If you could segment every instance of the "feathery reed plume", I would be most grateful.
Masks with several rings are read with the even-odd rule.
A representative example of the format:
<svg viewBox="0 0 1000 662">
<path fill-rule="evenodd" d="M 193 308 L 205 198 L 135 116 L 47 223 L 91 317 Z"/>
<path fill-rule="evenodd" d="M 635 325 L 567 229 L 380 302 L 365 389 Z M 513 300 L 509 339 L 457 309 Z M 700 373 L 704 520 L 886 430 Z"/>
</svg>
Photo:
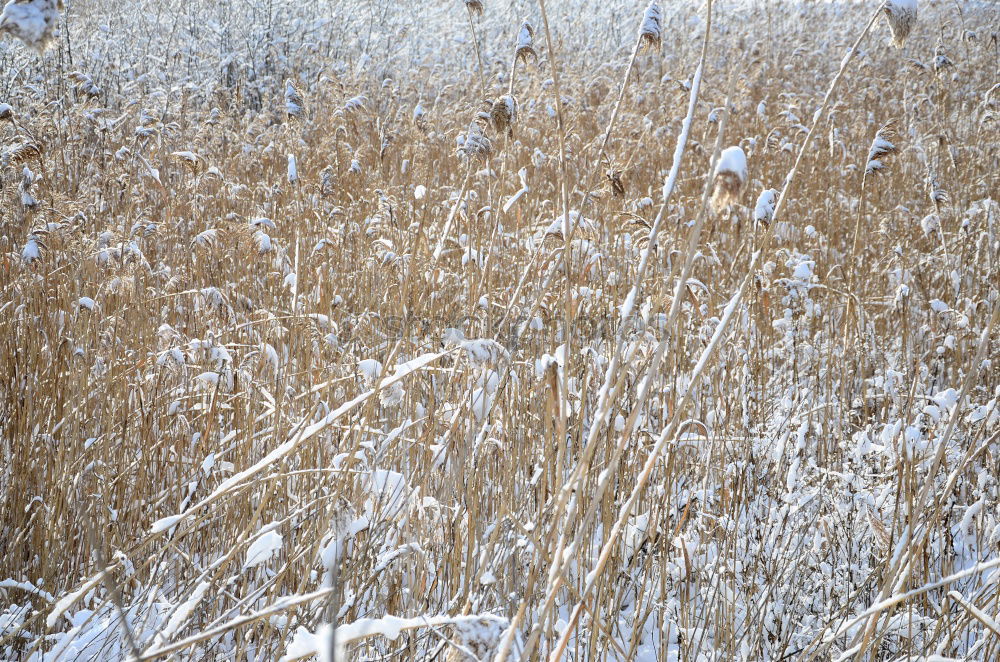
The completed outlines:
<svg viewBox="0 0 1000 662">
<path fill-rule="evenodd" d="M 896 135 L 895 126 L 895 120 L 891 120 L 886 123 L 878 130 L 869 150 L 865 171 L 865 176 L 876 174 L 882 171 L 885 167 L 883 159 L 898 152 L 897 147 L 889 140 Z"/>
<path fill-rule="evenodd" d="M 181 161 L 186 168 L 190 171 L 192 175 L 198 175 L 204 170 L 205 164 L 204 158 L 192 151 L 179 151 L 171 153 L 171 155 Z"/>
<path fill-rule="evenodd" d="M 491 105 L 489 115 L 491 124 L 496 132 L 501 135 L 505 133 L 509 137 L 513 138 L 513 126 L 517 120 L 518 105 L 516 99 L 510 94 L 499 96 Z"/>
<path fill-rule="evenodd" d="M 867 156 L 865 169 L 862 176 L 860 202 L 858 206 L 858 211 L 855 223 L 854 238 L 852 244 L 852 252 L 856 253 L 860 234 L 860 228 L 864 217 L 867 185 L 868 179 L 884 170 L 885 166 L 884 158 L 897 153 L 899 149 L 889 140 L 896 135 L 894 118 L 882 125 L 876 133 Z"/>
<path fill-rule="evenodd" d="M 414 108 L 412 114 L 413 121 L 419 126 L 423 125 L 425 121 L 426 111 L 422 105 L 419 101 Z"/>
<path fill-rule="evenodd" d="M 0 153 L 0 165 L 19 165 L 34 159 L 41 159 L 41 149 L 35 144 L 31 142 L 23 141 L 6 147 Z"/>
<path fill-rule="evenodd" d="M 712 206 L 716 213 L 721 212 L 724 207 L 736 201 L 747 177 L 747 161 L 745 153 L 741 147 L 733 146 L 724 150 L 721 154 L 713 175 L 714 179 L 714 185 L 711 201 Z"/>
<path fill-rule="evenodd" d="M 468 131 L 458 149 L 459 155 L 467 159 L 472 159 L 485 160 L 489 158 L 494 150 L 491 142 L 487 136 L 485 136 L 478 122 L 474 121 L 470 123 Z"/>
<path fill-rule="evenodd" d="M 954 61 L 945 54 L 942 42 L 939 40 L 935 47 L 935 55 L 933 63 L 933 69 L 935 73 L 939 73 L 945 69 L 952 67 L 954 67 Z"/>
<path fill-rule="evenodd" d="M 320 195 L 325 198 L 332 194 L 335 177 L 335 172 L 332 165 L 327 165 L 320 171 Z"/>
<path fill-rule="evenodd" d="M 469 12 L 474 15 L 478 16 L 482 16 L 484 10 L 484 6 L 481 0 L 465 0 L 465 5 Z"/>
<path fill-rule="evenodd" d="M 607 184 L 613 197 L 624 197 L 625 191 L 625 187 L 622 178 L 624 170 L 612 165 L 607 171 L 606 176 Z"/>
<path fill-rule="evenodd" d="M 53 40 L 61 11 L 64 7 L 63 0 L 9 0 L 0 14 L 0 33 L 7 32 L 41 55 Z"/>
<path fill-rule="evenodd" d="M 883 7 L 892 36 L 892 44 L 900 49 L 916 23 L 917 13 L 917 0 L 887 0 Z"/>
<path fill-rule="evenodd" d="M 302 97 L 291 81 L 286 79 L 284 96 L 286 113 L 289 117 L 300 118 L 304 110 L 304 102 Z"/>
<path fill-rule="evenodd" d="M 358 95 L 347 100 L 344 104 L 342 111 L 344 113 L 353 113 L 363 111 L 366 107 L 367 97 L 363 95 Z"/>
<path fill-rule="evenodd" d="M 517 45 L 515 49 L 515 59 L 520 59 L 525 65 L 530 57 L 537 62 L 538 56 L 533 45 L 533 38 L 534 30 L 530 23 L 524 21 L 519 30 L 517 40 Z"/>
<path fill-rule="evenodd" d="M 661 32 L 662 11 L 657 0 L 652 0 L 645 11 L 639 32 L 639 39 L 640 51 L 659 51 L 661 43 L 662 30 Z"/>
<path fill-rule="evenodd" d="M 940 213 L 942 206 L 947 205 L 949 201 L 949 194 L 943 189 L 942 189 L 936 176 L 933 171 L 928 171 L 927 180 L 928 191 L 930 200 L 935 206 L 936 210 Z"/>
<path fill-rule="evenodd" d="M 936 214 L 928 214 L 920 221 L 921 228 L 925 236 L 932 234 L 940 228 L 940 217 Z"/>
<path fill-rule="evenodd" d="M 21 254 L 22 261 L 27 264 L 31 264 L 40 258 L 43 250 L 47 248 L 42 239 L 48 232 L 40 228 L 32 231 L 29 235 Z"/>
<path fill-rule="evenodd" d="M 26 165 L 22 171 L 22 179 L 18 187 L 22 204 L 27 209 L 34 209 L 39 205 L 38 201 L 33 195 L 31 189 L 32 185 L 38 180 L 38 176 L 33 173 Z"/>
<path fill-rule="evenodd" d="M 101 88 L 95 84 L 91 76 L 85 73 L 78 71 L 73 71 L 66 76 L 75 83 L 75 87 L 77 91 L 89 97 L 98 97 L 101 93 Z"/>
</svg>

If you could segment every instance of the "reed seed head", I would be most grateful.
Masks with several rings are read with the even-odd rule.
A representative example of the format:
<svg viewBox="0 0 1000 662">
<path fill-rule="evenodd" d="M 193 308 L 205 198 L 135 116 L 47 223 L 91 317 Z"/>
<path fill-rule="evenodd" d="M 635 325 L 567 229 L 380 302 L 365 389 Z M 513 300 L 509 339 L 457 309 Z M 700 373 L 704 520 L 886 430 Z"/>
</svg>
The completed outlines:
<svg viewBox="0 0 1000 662">
<path fill-rule="evenodd" d="M 645 11 L 639 32 L 639 47 L 641 52 L 650 51 L 659 51 L 661 44 L 661 40 L 662 30 L 661 26 L 662 18 L 662 11 L 657 0 L 652 0 Z"/>
<path fill-rule="evenodd" d="M 515 59 L 519 59 L 526 64 L 529 57 L 537 62 L 538 56 L 533 45 L 533 36 L 534 30 L 530 23 L 524 21 L 521 26 L 518 33 L 517 44 L 515 51 Z"/>
<path fill-rule="evenodd" d="M 459 154 L 462 158 L 486 161 L 492 154 L 493 150 L 492 143 L 484 133 L 478 122 L 473 121 L 463 139 L 461 144 L 458 149 Z"/>
<path fill-rule="evenodd" d="M 301 117 L 304 111 L 304 102 L 302 97 L 294 85 L 291 80 L 286 80 L 284 96 L 286 113 L 289 117 L 296 118 Z"/>
<path fill-rule="evenodd" d="M 481 0 L 465 0 L 465 5 L 470 14 L 477 16 L 482 16 L 484 10 L 484 6 Z"/>
<path fill-rule="evenodd" d="M 517 120 L 518 105 L 516 99 L 510 94 L 499 96 L 491 105 L 489 115 L 491 124 L 496 132 L 501 135 L 505 133 L 509 137 L 513 137 L 513 126 Z"/>
<path fill-rule="evenodd" d="M 718 213 L 725 207 L 736 202 L 747 177 L 747 161 L 745 153 L 741 147 L 733 146 L 723 150 L 716 165 L 714 176 L 713 192 L 711 201 L 713 209 Z"/>
<path fill-rule="evenodd" d="M 895 120 L 891 120 L 886 123 L 878 130 L 869 150 L 865 172 L 865 176 L 877 174 L 884 170 L 885 166 L 885 158 L 898 152 L 897 147 L 889 140 L 896 135 L 895 124 Z"/>
<path fill-rule="evenodd" d="M 892 36 L 892 44 L 900 49 L 916 23 L 917 13 L 917 0 L 887 0 L 883 8 Z"/>
</svg>

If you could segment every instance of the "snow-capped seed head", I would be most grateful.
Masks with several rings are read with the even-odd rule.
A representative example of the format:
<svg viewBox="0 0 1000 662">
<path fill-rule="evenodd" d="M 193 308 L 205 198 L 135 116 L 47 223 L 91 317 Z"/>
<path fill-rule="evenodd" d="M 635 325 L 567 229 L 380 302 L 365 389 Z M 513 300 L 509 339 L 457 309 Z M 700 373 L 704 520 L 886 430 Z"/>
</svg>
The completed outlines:
<svg viewBox="0 0 1000 662">
<path fill-rule="evenodd" d="M 342 113 L 354 113 L 365 109 L 368 101 L 367 97 L 363 95 L 358 95 L 351 98 L 346 101 L 343 108 Z"/>
<path fill-rule="evenodd" d="M 945 54 L 943 45 L 939 38 L 939 40 L 935 48 L 935 57 L 933 63 L 933 70 L 937 73 L 950 67 L 954 67 L 954 62 Z"/>
<path fill-rule="evenodd" d="M 492 155 L 493 147 L 489 138 L 484 135 L 481 126 L 475 121 L 473 121 L 458 150 L 460 156 L 469 159 L 475 159 L 486 160 Z"/>
<path fill-rule="evenodd" d="M 41 151 L 39 147 L 33 143 L 29 142 L 19 142 L 4 148 L 0 152 L 0 165 L 6 166 L 11 165 L 21 165 L 37 159 L 41 160 Z"/>
<path fill-rule="evenodd" d="M 42 240 L 42 238 L 46 232 L 42 230 L 37 230 L 30 233 L 21 254 L 22 259 L 26 264 L 30 264 L 41 258 L 41 251 L 47 247 Z"/>
<path fill-rule="evenodd" d="M 660 49 L 662 32 L 661 33 L 662 11 L 657 0 L 652 0 L 645 11 L 639 32 L 639 46 L 642 51 L 654 50 L 658 51 Z"/>
<path fill-rule="evenodd" d="M 454 640 L 462 647 L 451 647 L 445 662 L 472 662 L 472 660 L 492 660 L 509 621 L 501 617 L 485 615 L 464 617 L 460 620 L 456 619 L 452 627 Z"/>
<path fill-rule="evenodd" d="M 205 163 L 204 158 L 192 151 L 178 151 L 171 153 L 171 156 L 179 160 L 193 175 L 197 175 L 204 169 Z"/>
<path fill-rule="evenodd" d="M 464 0 L 467 10 L 472 14 L 479 16 L 483 15 L 484 7 L 482 0 Z"/>
<path fill-rule="evenodd" d="M 940 217 L 935 214 L 930 214 L 921 219 L 921 228 L 925 236 L 933 233 L 940 228 Z"/>
<path fill-rule="evenodd" d="M 773 218 L 775 208 L 778 196 L 778 190 L 773 189 L 766 189 L 759 195 L 755 206 L 754 215 L 754 222 L 768 225 Z"/>
<path fill-rule="evenodd" d="M 68 78 L 73 81 L 78 92 L 92 98 L 101 95 L 101 88 L 95 84 L 91 76 L 81 71 L 75 71 L 67 74 Z"/>
<path fill-rule="evenodd" d="M 883 6 L 883 10 L 892 35 L 892 44 L 900 49 L 917 21 L 917 0 L 887 0 Z"/>
<path fill-rule="evenodd" d="M 865 171 L 865 175 L 871 175 L 881 172 L 885 167 L 884 158 L 894 154 L 898 151 L 897 147 L 889 140 L 896 135 L 894 120 L 890 120 L 878 130 L 869 150 Z"/>
<path fill-rule="evenodd" d="M 507 94 L 499 97 L 492 103 L 489 114 L 490 118 L 490 122 L 494 129 L 499 134 L 507 133 L 508 137 L 513 137 L 513 126 L 517 120 L 517 115 L 518 105 L 516 99 L 511 95 Z"/>
<path fill-rule="evenodd" d="M 53 40 L 59 20 L 60 12 L 64 7 L 63 0 L 12 0 L 6 3 L 0 16 L 0 33 L 7 32 L 41 54 Z"/>
<path fill-rule="evenodd" d="M 624 197 L 625 191 L 625 186 L 622 177 L 624 170 L 613 164 L 605 173 L 607 185 L 613 197 Z"/>
<path fill-rule="evenodd" d="M 0 103 L 0 120 L 4 120 L 13 121 L 15 116 L 12 108 L 9 104 L 5 103 Z"/>
<path fill-rule="evenodd" d="M 291 80 L 286 80 L 285 90 L 284 94 L 286 114 L 290 117 L 300 117 L 304 109 L 304 102 L 302 97 L 293 84 Z"/>
<path fill-rule="evenodd" d="M 734 203 L 737 199 L 747 178 L 747 161 L 745 153 L 741 147 L 733 146 L 723 150 L 715 167 L 712 201 L 713 208 L 718 212 L 728 205 Z"/>
<path fill-rule="evenodd" d="M 538 56 L 533 46 L 533 28 L 526 20 L 521 26 L 518 33 L 517 44 L 515 51 L 515 59 L 520 59 L 526 64 L 529 57 L 537 61 Z"/>
<path fill-rule="evenodd" d="M 930 171 L 927 176 L 927 183 L 930 201 L 934 204 L 939 213 L 942 206 L 947 205 L 950 199 L 948 193 L 943 189 L 934 173 Z"/>
</svg>

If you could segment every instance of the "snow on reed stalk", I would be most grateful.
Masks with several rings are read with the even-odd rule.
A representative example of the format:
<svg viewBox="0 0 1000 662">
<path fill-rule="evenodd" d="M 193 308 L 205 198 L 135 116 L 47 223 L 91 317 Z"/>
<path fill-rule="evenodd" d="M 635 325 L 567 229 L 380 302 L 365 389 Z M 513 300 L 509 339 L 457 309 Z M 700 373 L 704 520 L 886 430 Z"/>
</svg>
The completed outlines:
<svg viewBox="0 0 1000 662">
<path fill-rule="evenodd" d="M 607 536 L 608 540 L 601 550 L 597 564 L 588 574 L 584 591 L 574 613 L 577 618 L 586 598 L 607 566 L 608 561 L 618 541 L 618 537 L 629 517 L 636 502 L 643 491 L 664 446 L 668 441 L 674 439 L 679 429 L 681 412 L 685 411 L 694 390 L 708 362 L 724 337 L 754 273 L 757 261 L 762 252 L 762 248 L 755 252 L 746 276 L 743 280 L 739 289 L 730 299 L 709 343 L 703 351 L 691 375 L 689 383 L 668 424 L 660 434 L 648 456 L 632 490 Z M 880 8 L 872 16 L 860 34 L 832 80 L 821 107 L 815 113 L 813 123 L 799 152 L 795 163 L 788 174 L 776 207 L 774 217 L 778 218 L 791 187 L 803 156 L 809 151 L 808 147 L 851 58 L 879 15 Z M 569 632 L 568 627 L 549 662 L 553 662 L 560 658 L 568 642 Z M 771 224 L 765 234 L 763 246 L 767 246 L 777 224 Z M 558 578 L 552 577 L 550 581 L 550 591 L 559 584 Z"/>
<path fill-rule="evenodd" d="M 550 81 L 525 87 L 513 128 L 517 141 L 478 111 L 470 54 L 442 52 L 421 35 L 396 38 L 392 52 L 344 47 L 345 70 L 284 27 L 287 42 L 266 51 L 297 55 L 254 81 L 235 76 L 238 96 L 193 94 L 179 107 L 147 85 L 119 91 L 118 69 L 95 66 L 89 45 L 114 44 L 131 27 L 115 22 L 115 34 L 102 33 L 97 18 L 75 12 L 58 50 L 0 94 L 0 207 L 15 231 L 5 247 L 3 366 L 10 409 L 0 481 L 14 481 L 0 512 L 15 557 L 0 575 L 0 657 L 195 656 L 210 648 L 230 657 L 290 658 L 299 646 L 325 644 L 326 623 L 369 635 L 349 641 L 345 656 L 481 657 L 452 614 L 513 617 L 513 641 L 535 623 L 549 589 L 551 563 L 562 564 L 561 584 L 531 655 L 544 658 L 563 637 L 591 657 L 838 657 L 849 643 L 862 652 L 996 658 L 986 563 L 954 584 L 913 594 L 994 549 L 996 373 L 983 363 L 960 404 L 958 387 L 973 369 L 975 343 L 994 303 L 996 207 L 968 201 L 990 182 L 984 142 L 996 107 L 980 65 L 991 55 L 973 40 L 962 80 L 944 81 L 927 68 L 900 81 L 882 57 L 866 65 L 872 76 L 842 82 L 830 116 L 831 157 L 821 168 L 805 162 L 775 220 L 782 180 L 808 132 L 817 100 L 810 68 L 746 65 L 747 84 L 711 113 L 715 122 L 684 122 L 691 86 L 709 94 L 699 74 L 683 82 L 641 71 L 654 57 L 639 57 L 607 153 L 636 163 L 625 196 L 588 198 L 570 217 L 574 269 L 567 269 Z M 567 189 L 575 201 L 595 160 L 624 68 L 597 21 L 585 54 L 564 50 L 559 82 L 566 96 Z M 481 367 L 465 349 L 370 397 L 290 452 L 268 455 L 378 382 L 386 367 L 454 339 L 437 321 L 386 333 L 387 316 L 446 317 L 452 309 L 475 313 L 460 324 L 512 351 Z M 868 135 L 878 126 L 843 95 L 903 92 L 924 77 L 953 91 L 912 101 L 933 109 L 892 162 L 843 145 L 848 136 Z M 757 201 L 754 236 L 724 228 L 705 239 L 722 146 L 741 144 L 754 163 L 736 202 Z M 894 206 L 851 256 L 850 218 L 856 213 L 859 182 L 870 159 L 889 165 Z M 517 166 L 452 152 L 472 113 L 495 149 Z M 167 91 L 218 73 L 210 52 L 178 70 L 157 66 L 155 84 Z M 669 75 L 691 75 L 702 43 L 667 39 Z M 778 88 L 794 93 L 766 103 L 787 108 L 772 148 L 762 144 L 775 115 L 754 117 L 751 109 Z M 858 302 L 865 342 L 837 343 L 845 299 Z M 620 350 L 597 446 L 587 447 L 610 360 Z M 308 106 L 295 118 L 283 103 L 284 81 L 302 84 Z M 646 480 L 616 536 L 621 544 L 603 548 L 637 479 Z M 559 323 L 599 315 L 612 329 L 579 340 L 584 329 Z M 687 8 L 670 13 L 685 36 L 705 27 Z M 778 27 L 808 38 L 784 6 L 771 4 Z M 490 16 L 474 28 L 491 41 L 508 18 Z M 740 306 L 727 305 L 751 264 L 757 265 Z M 206 505 L 202 501 L 237 473 L 256 471 Z M 74 73 L 49 77 L 72 43 Z M 647 455 L 667 427 L 652 474 L 642 474 Z M 494 225 L 495 248 L 482 249 L 476 233 Z M 629 303 L 625 343 L 619 349 L 620 304 Z M 680 172 L 664 171 L 689 134 Z M 864 267 L 873 275 L 853 288 L 841 284 Z M 936 475 L 928 473 L 939 443 L 948 445 Z M 85 511 L 101 541 L 74 525 Z M 897 627 L 905 618 L 923 638 L 909 640 Z M 35 56 L 17 43 L 11 50 L 15 64 Z M 470 231 L 439 233 L 448 216 Z M 787 57 L 796 46 L 773 41 L 773 56 Z M 920 520 L 910 510 L 931 481 Z M 931 153 L 916 168 L 910 158 L 919 144 Z M 831 25 L 839 44 L 854 22 Z M 483 256 L 496 261 L 496 279 L 483 273 Z M 838 581 L 817 580 L 824 559 Z M 567 44 L 586 20 L 569 18 Z M 752 253 L 770 229 L 775 245 Z M 646 197 L 662 184 L 665 207 Z M 125 436 L 105 421 L 129 421 Z"/>
<path fill-rule="evenodd" d="M 579 496 L 574 493 L 574 487 L 581 483 L 589 464 L 589 459 L 595 451 L 602 430 L 610 415 L 610 407 L 622 383 L 617 379 L 624 352 L 627 325 L 623 323 L 615 340 L 615 350 L 609 363 L 599 392 L 597 405 L 581 458 L 570 477 L 559 490 L 554 520 L 565 522 L 550 556 L 553 560 L 548 574 L 546 599 L 526 645 L 525 655 L 530 656 L 539 641 L 540 627 L 554 605 L 557 592 L 563 579 L 562 564 L 568 531 L 578 525 L 574 518 Z M 692 81 L 689 105 L 675 149 L 672 166 L 663 188 L 663 199 L 650 233 L 651 238 L 656 236 L 678 177 L 697 103 L 711 34 L 712 0 L 708 0 L 706 7 L 706 29 L 700 59 Z M 638 292 L 649 264 L 651 249 L 643 253 L 634 283 L 621 308 L 620 316 L 623 321 L 629 318 Z M 642 39 L 642 28 L 646 28 L 645 19 L 625 77 L 626 82 Z M 502 662 L 506 657 L 510 641 L 504 640 L 496 661 Z M 612 119 L 605 133 L 605 146 L 616 114 L 613 110 Z M 620 106 L 625 87 L 623 82 L 616 111 Z M 518 616 L 524 612 L 523 603 Z M 568 512 L 563 521 L 563 511 Z"/>
<path fill-rule="evenodd" d="M 582 518 L 577 518 L 578 533 L 570 547 L 577 548 L 584 543 L 582 537 L 590 523 L 594 521 L 604 496 L 612 481 L 616 480 L 618 468 L 639 417 L 649 397 L 662 360 L 672 341 L 677 346 L 678 340 L 675 334 L 675 325 L 681 309 L 682 294 L 686 288 L 697 256 L 700 239 L 709 215 L 710 196 L 715 184 L 714 178 L 706 178 L 698 216 L 689 235 L 682 267 L 678 276 L 665 327 L 666 332 L 658 344 L 646 372 L 642 377 L 639 390 L 631 413 L 620 430 L 616 429 L 618 437 L 618 444 L 611 459 L 598 477 L 597 487 L 590 499 L 590 504 Z M 562 634 L 550 659 L 559 659 L 569 642 L 570 636 L 583 611 L 587 595 L 595 585 L 590 581 L 595 575 L 589 572 L 584 589 L 570 616 L 569 624 Z M 723 112 L 709 171 L 716 173 L 725 153 L 722 148 L 729 113 Z M 618 531 L 613 528 L 609 535 L 609 540 L 616 540 Z M 706 31 L 711 30 L 711 13 L 706 23 Z M 707 31 L 703 53 L 707 53 L 708 37 Z M 729 109 L 731 97 L 727 97 L 724 106 Z M 606 550 L 611 553 L 612 547 L 608 546 Z M 711 12 L 710 2 L 706 9 Z"/>
<path fill-rule="evenodd" d="M 899 149 L 890 141 L 896 135 L 895 120 L 891 120 L 879 128 L 871 144 L 862 173 L 861 191 L 852 244 L 852 252 L 856 254 L 861 224 L 863 220 L 867 188 L 867 183 L 870 177 L 880 174 L 885 168 L 885 159 L 897 153 Z"/>
</svg>

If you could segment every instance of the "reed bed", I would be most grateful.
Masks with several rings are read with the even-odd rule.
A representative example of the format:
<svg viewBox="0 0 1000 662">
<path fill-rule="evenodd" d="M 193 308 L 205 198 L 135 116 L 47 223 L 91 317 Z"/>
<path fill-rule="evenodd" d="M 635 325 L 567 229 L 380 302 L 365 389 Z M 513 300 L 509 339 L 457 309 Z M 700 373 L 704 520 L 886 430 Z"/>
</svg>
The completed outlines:
<svg viewBox="0 0 1000 662">
<path fill-rule="evenodd" d="M 0 372 L 0 658 L 18 660 L 560 660 L 696 662 L 715 660 L 988 660 L 1000 658 L 1000 59 L 997 6 L 988 2 L 666 3 L 455 0 L 439 3 L 204 2 L 36 1 L 42 24 L 0 25 Z"/>
</svg>

